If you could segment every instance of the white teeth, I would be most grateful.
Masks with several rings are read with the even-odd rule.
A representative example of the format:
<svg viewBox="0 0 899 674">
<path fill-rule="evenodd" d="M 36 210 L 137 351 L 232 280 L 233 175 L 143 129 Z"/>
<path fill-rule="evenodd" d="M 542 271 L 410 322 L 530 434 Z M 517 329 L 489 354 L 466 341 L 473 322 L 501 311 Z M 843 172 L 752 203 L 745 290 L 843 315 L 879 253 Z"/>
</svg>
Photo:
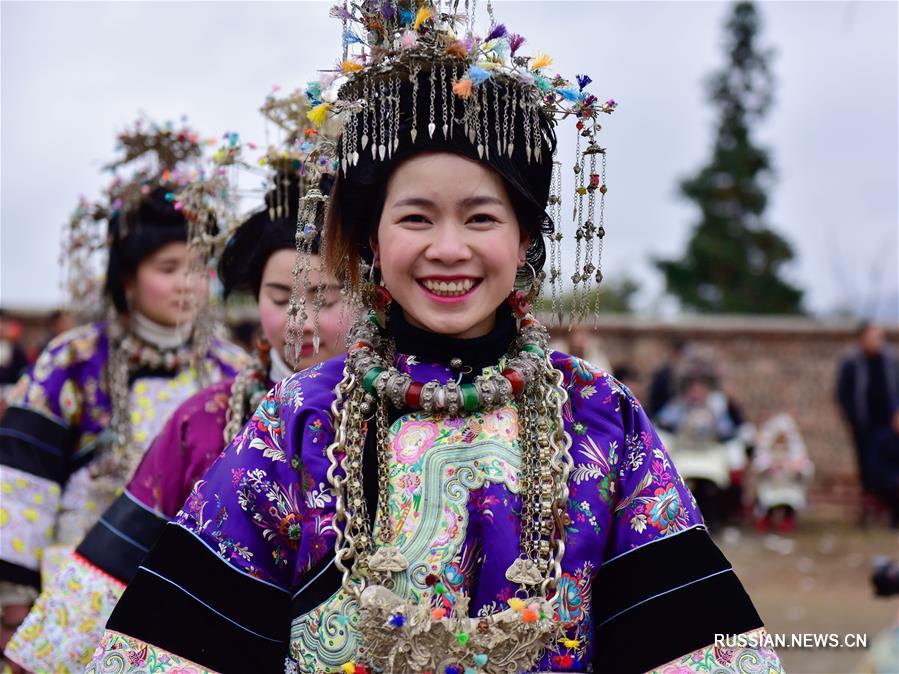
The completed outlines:
<svg viewBox="0 0 899 674">
<path fill-rule="evenodd" d="M 424 280 L 422 283 L 428 290 L 435 294 L 447 296 L 458 296 L 466 293 L 475 285 L 475 281 L 471 279 L 466 279 L 458 281 L 448 281 Z"/>
</svg>

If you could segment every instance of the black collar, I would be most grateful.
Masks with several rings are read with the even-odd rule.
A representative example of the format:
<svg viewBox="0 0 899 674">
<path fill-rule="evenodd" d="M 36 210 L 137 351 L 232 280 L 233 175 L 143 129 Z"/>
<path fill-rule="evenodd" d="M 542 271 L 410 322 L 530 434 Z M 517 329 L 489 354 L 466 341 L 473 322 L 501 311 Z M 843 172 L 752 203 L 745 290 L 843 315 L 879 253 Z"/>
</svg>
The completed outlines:
<svg viewBox="0 0 899 674">
<path fill-rule="evenodd" d="M 517 334 L 517 325 L 510 308 L 505 303 L 497 309 L 495 325 L 489 333 L 481 337 L 469 339 L 461 339 L 435 333 L 411 325 L 406 318 L 402 308 L 394 301 L 390 306 L 388 322 L 388 328 L 395 340 L 397 353 L 416 356 L 420 362 L 429 362 L 449 365 L 453 359 L 458 358 L 466 368 L 470 367 L 476 372 L 482 369 L 496 364 L 508 351 Z"/>
</svg>

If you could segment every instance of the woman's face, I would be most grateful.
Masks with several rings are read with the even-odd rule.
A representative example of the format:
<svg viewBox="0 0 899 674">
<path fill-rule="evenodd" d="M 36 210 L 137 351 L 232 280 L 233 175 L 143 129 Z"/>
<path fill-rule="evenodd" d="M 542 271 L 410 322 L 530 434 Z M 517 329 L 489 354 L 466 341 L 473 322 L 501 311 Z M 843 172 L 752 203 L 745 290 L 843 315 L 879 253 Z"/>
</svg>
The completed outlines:
<svg viewBox="0 0 899 674">
<path fill-rule="evenodd" d="M 402 306 L 409 322 L 433 332 L 461 338 L 484 336 L 493 327 L 496 310 L 512 290 L 517 270 L 524 262 L 529 239 L 519 225 L 511 200 L 499 175 L 478 162 L 450 153 L 426 153 L 409 158 L 396 169 L 389 180 L 376 240 L 372 242 L 384 283 L 393 297 Z"/>
<path fill-rule="evenodd" d="M 334 278 L 326 275 L 322 278 L 319 274 L 319 257 L 311 254 L 310 284 L 306 299 L 308 317 L 304 326 L 301 359 L 298 370 L 307 368 L 343 352 L 342 318 L 344 305 L 340 291 L 340 286 Z M 291 293 L 295 250 L 282 248 L 271 255 L 264 266 L 258 301 L 262 333 L 283 358 L 288 315 L 287 310 Z M 323 290 L 321 307 L 319 313 L 319 332 L 320 340 L 318 354 L 314 353 L 313 339 L 314 329 L 314 307 L 319 287 Z"/>
<path fill-rule="evenodd" d="M 193 320 L 196 312 L 197 302 L 208 289 L 208 280 L 195 274 L 189 274 L 189 254 L 187 244 L 183 242 L 173 242 L 165 245 L 139 263 L 133 277 L 126 282 L 126 291 L 128 295 L 130 308 L 139 312 L 152 321 L 162 325 L 171 327 L 188 324 Z"/>
</svg>

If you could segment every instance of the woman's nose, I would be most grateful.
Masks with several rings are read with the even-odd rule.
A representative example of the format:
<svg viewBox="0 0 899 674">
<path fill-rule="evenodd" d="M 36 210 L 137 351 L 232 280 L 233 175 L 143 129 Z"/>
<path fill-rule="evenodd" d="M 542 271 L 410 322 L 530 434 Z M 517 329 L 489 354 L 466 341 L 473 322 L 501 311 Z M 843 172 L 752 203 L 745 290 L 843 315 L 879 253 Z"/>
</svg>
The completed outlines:
<svg viewBox="0 0 899 674">
<path fill-rule="evenodd" d="M 443 262 L 448 264 L 457 262 L 470 258 L 471 252 L 465 239 L 464 230 L 454 224 L 439 225 L 435 230 L 435 237 L 426 251 L 426 259 Z"/>
</svg>

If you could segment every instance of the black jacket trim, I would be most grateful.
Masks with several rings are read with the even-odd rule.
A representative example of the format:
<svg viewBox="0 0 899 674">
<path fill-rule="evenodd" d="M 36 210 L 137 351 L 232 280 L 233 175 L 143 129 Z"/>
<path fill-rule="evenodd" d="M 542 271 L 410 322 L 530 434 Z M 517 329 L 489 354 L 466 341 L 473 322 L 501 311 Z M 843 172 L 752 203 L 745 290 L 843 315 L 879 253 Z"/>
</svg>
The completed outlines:
<svg viewBox="0 0 899 674">
<path fill-rule="evenodd" d="M 107 624 L 108 629 L 135 637 L 224 674 L 231 672 L 282 672 L 288 647 L 290 624 L 290 595 L 281 589 L 243 574 L 231 567 L 193 534 L 176 524 L 169 524 L 127 588 Z M 159 615 L 167 616 L 165 620 L 158 620 Z"/>
<path fill-rule="evenodd" d="M 60 425 L 42 414 L 24 408 L 12 406 L 7 410 L 0 426 L 0 464 L 61 484 L 67 479 L 69 472 L 67 457 L 74 443 L 75 435 L 73 429 Z"/>
<path fill-rule="evenodd" d="M 91 563 L 118 580 L 126 584 L 134 577 L 138 567 L 162 533 L 167 520 L 136 503 L 126 492 L 119 496 L 89 531 L 75 551 Z"/>
<path fill-rule="evenodd" d="M 41 580 L 39 571 L 26 568 L 12 562 L 5 560 L 0 560 L 0 581 L 8 582 L 13 584 L 33 587 L 39 589 Z"/>
<path fill-rule="evenodd" d="M 740 634 L 763 626 L 762 621 L 728 561 L 714 543 L 703 526 L 643 546 L 612 560 L 601 568 L 593 587 L 594 622 L 596 626 L 594 670 L 619 674 L 643 673 L 713 643 L 717 634 Z M 637 634 L 652 622 L 663 625 L 638 649 L 629 648 Z"/>
</svg>

